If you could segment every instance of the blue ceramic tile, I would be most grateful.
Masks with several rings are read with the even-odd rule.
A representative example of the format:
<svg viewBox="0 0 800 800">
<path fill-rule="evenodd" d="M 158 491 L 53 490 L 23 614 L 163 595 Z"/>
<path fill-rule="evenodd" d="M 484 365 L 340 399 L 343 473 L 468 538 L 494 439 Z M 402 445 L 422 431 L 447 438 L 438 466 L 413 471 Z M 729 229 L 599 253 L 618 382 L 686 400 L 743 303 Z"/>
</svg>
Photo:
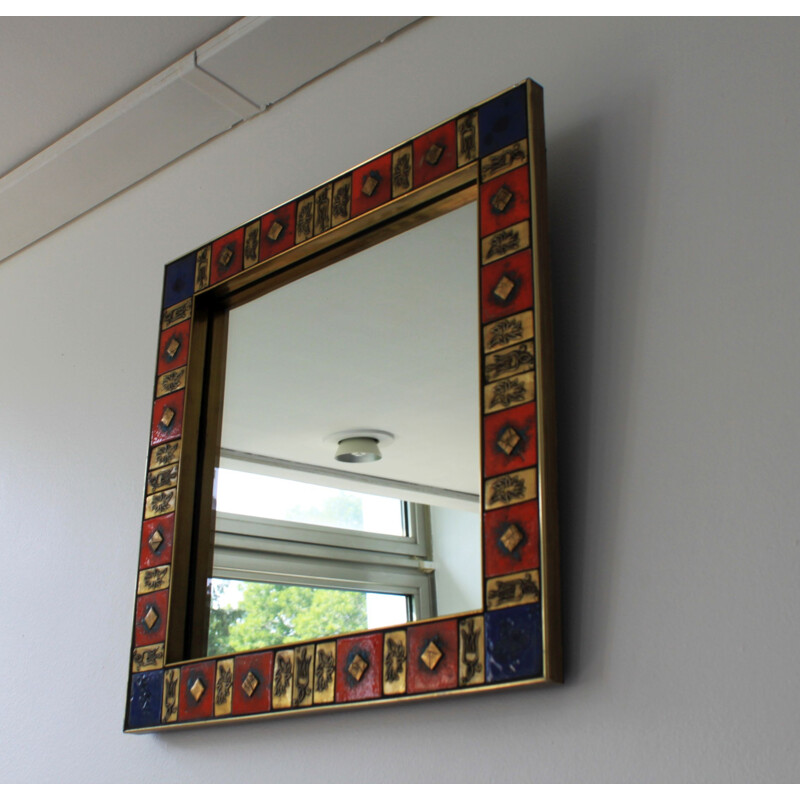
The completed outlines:
<svg viewBox="0 0 800 800">
<path fill-rule="evenodd" d="M 487 682 L 495 682 L 540 677 L 543 669 L 541 614 L 540 603 L 535 603 L 486 613 L 486 646 Z"/>
<path fill-rule="evenodd" d="M 483 157 L 505 146 L 526 138 L 527 134 L 526 97 L 526 85 L 523 84 L 485 104 L 479 110 L 479 156 Z"/>
<path fill-rule="evenodd" d="M 165 275 L 163 302 L 163 308 L 172 306 L 191 296 L 194 291 L 196 254 L 192 253 L 166 266 Z"/>
<path fill-rule="evenodd" d="M 163 683 L 163 670 L 153 670 L 132 675 L 132 684 L 128 724 L 129 728 L 137 728 L 154 726 L 160 723 Z"/>
</svg>

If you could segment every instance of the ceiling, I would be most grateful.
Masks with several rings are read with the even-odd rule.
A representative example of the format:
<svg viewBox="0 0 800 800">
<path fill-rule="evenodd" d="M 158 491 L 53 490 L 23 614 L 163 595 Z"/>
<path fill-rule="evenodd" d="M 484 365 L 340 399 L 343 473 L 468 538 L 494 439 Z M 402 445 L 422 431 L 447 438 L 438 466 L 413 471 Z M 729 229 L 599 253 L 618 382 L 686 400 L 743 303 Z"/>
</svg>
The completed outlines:
<svg viewBox="0 0 800 800">
<path fill-rule="evenodd" d="M 57 17 L 2 17 L 0 29 L 0 262 L 196 147 L 265 109 L 301 86 L 413 22 L 415 17 Z"/>
</svg>

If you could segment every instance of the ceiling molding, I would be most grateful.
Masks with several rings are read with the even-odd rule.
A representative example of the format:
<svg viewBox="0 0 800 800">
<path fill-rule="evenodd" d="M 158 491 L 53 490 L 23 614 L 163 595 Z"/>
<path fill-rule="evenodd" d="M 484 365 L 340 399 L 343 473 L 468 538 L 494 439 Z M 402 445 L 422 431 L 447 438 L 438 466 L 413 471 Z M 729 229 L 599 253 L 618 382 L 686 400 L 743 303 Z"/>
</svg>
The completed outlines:
<svg viewBox="0 0 800 800">
<path fill-rule="evenodd" d="M 314 17 L 246 17 L 108 107 L 0 179 L 0 262 L 30 245 L 185 154 L 264 110 L 320 75 L 378 43 L 415 21 L 415 17 L 322 18 Z"/>
</svg>

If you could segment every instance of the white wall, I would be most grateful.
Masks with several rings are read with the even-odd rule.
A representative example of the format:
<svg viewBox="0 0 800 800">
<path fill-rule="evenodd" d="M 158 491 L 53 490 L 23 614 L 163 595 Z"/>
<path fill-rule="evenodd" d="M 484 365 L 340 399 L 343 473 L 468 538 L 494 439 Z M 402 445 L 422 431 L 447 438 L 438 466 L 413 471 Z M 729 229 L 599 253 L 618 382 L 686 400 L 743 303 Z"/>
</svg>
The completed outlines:
<svg viewBox="0 0 800 800">
<path fill-rule="evenodd" d="M 0 676 L 0 773 L 6 781 L 308 781 L 798 780 L 797 743 L 800 726 L 798 423 L 800 313 L 798 194 L 798 21 L 447 19 L 425 21 L 186 158 L 0 266 L 0 443 L 0 503 L 4 552 Z M 169 734 L 134 736 L 121 734 L 162 265 L 221 232 L 528 75 L 546 88 L 557 341 L 566 677 L 565 686 Z"/>
</svg>

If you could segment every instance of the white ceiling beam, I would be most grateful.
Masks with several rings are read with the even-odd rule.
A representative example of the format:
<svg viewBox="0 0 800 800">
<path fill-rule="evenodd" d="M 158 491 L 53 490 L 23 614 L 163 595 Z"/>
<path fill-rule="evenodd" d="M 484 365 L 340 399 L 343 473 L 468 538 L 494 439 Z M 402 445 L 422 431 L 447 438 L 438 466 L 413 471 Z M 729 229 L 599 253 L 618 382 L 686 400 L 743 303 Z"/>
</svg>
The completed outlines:
<svg viewBox="0 0 800 800">
<path fill-rule="evenodd" d="M 278 100 L 414 21 L 414 17 L 338 18 L 316 18 L 254 17 L 241 20 L 191 54 L 181 59 L 0 179 L 0 262 L 240 122 L 254 116 Z"/>
</svg>

